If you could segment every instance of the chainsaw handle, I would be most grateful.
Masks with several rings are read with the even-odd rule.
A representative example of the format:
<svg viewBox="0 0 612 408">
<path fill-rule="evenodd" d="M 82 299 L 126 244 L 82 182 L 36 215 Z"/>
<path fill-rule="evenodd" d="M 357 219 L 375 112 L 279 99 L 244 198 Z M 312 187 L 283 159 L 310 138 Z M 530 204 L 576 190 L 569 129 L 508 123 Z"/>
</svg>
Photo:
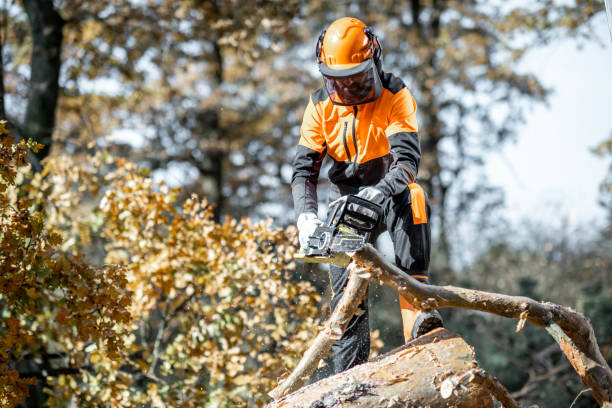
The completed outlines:
<svg viewBox="0 0 612 408">
<path fill-rule="evenodd" d="M 348 226 L 367 232 L 375 230 L 382 215 L 382 206 L 352 194 L 349 194 L 338 200 L 338 204 L 333 208 L 331 216 L 332 223 L 336 225 L 340 220 Z M 350 209 L 352 203 L 359 208 L 364 208 L 372 212 L 371 216 L 355 210 Z"/>
<path fill-rule="evenodd" d="M 376 214 L 379 219 L 382 214 L 382 207 L 378 204 L 374 202 L 365 199 L 357 195 L 350 194 L 347 198 L 347 204 L 354 203 L 367 208 L 367 209 L 371 210 Z"/>
</svg>

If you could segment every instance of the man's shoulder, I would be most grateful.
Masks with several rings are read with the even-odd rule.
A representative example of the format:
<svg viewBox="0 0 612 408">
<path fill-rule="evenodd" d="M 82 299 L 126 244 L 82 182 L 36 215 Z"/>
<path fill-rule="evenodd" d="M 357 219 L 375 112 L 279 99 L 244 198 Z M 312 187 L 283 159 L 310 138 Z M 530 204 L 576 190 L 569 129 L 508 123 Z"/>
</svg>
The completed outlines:
<svg viewBox="0 0 612 408">
<path fill-rule="evenodd" d="M 328 98 L 327 92 L 323 86 L 315 91 L 311 94 L 312 104 L 317 105 L 318 103 L 326 101 Z"/>
<path fill-rule="evenodd" d="M 406 86 L 402 79 L 398 77 L 392 73 L 388 72 L 383 72 L 381 80 L 383 87 L 388 90 L 393 94 L 398 93 L 401 89 L 406 88 Z"/>
</svg>

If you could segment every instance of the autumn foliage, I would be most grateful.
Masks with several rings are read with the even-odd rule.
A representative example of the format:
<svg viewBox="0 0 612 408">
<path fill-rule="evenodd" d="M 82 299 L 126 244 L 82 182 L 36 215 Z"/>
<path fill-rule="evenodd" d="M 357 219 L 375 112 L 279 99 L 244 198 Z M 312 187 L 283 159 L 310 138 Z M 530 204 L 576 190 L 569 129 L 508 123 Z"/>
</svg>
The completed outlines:
<svg viewBox="0 0 612 408">
<path fill-rule="evenodd" d="M 20 378 L 14 369 L 28 359 L 49 365 L 54 355 L 53 369 L 34 373 L 45 385 L 49 406 L 64 406 L 70 401 L 80 407 L 178 406 L 193 407 L 211 404 L 215 406 L 264 405 L 262 389 L 271 389 L 286 368 L 292 369 L 317 323 L 319 298 L 311 284 L 291 278 L 295 231 L 270 228 L 270 223 L 227 218 L 221 225 L 212 221 L 212 210 L 196 196 L 177 204 L 178 191 L 153 182 L 147 170 L 100 152 L 92 157 L 57 157 L 47 161 L 44 172 L 27 177 L 24 167 L 29 144 L 16 144 L 7 135 L 1 144 L 0 257 L 0 307 L 4 317 L 0 329 L 0 406 L 11 406 L 23 399 L 34 379 Z"/>
<path fill-rule="evenodd" d="M 77 367 L 86 363 L 87 357 L 83 350 L 90 344 L 114 359 L 118 359 L 124 343 L 122 335 L 130 317 L 126 307 L 130 302 L 124 273 L 120 266 L 98 267 L 85 263 L 81 256 L 69 256 L 58 249 L 63 237 L 52 227 L 45 225 L 45 213 L 40 204 L 26 195 L 33 187 L 16 188 L 19 178 L 23 179 L 23 174 L 18 173 L 19 168 L 24 165 L 29 149 L 36 150 L 41 146 L 33 142 L 15 144 L 13 140 L 7 133 L 3 122 L 0 131 L 3 135 L 0 148 L 0 162 L 2 181 L 0 185 L 0 247 L 2 272 L 0 278 L 0 305 L 3 317 L 1 325 L 0 354 L 0 401 L 3 406 L 10 406 L 21 399 L 26 393 L 26 385 L 34 382 L 33 378 L 19 378 L 16 371 L 9 366 L 11 361 L 44 357 L 60 346 L 65 353 L 68 368 Z M 107 285 L 109 281 L 114 282 L 114 289 L 110 291 Z"/>
</svg>

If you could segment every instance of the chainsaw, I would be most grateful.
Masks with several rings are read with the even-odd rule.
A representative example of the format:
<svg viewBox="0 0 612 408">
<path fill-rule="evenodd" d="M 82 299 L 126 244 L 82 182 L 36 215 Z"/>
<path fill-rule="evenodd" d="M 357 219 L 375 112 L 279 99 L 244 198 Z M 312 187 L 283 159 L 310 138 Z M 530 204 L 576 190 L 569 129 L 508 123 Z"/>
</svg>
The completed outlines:
<svg viewBox="0 0 612 408">
<path fill-rule="evenodd" d="M 355 195 L 346 195 L 331 203 L 325 224 L 316 228 L 309 238 L 306 248 L 295 257 L 301 261 L 313 263 L 327 263 L 342 266 L 347 266 L 351 259 L 347 253 L 354 252 L 362 249 L 369 239 L 371 234 L 378 226 L 382 213 L 382 206 L 364 199 Z"/>
</svg>

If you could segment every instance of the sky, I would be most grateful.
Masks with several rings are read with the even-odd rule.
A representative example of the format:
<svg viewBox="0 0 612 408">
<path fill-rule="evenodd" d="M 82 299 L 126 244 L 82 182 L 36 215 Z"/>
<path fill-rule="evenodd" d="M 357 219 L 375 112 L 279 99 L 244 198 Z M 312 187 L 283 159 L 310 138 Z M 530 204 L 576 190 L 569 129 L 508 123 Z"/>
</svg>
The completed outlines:
<svg viewBox="0 0 612 408">
<path fill-rule="evenodd" d="M 485 169 L 490 182 L 503 188 L 505 192 L 506 204 L 505 215 L 512 221 L 519 222 L 525 218 L 536 219 L 545 223 L 555 223 L 564 218 L 571 226 L 578 226 L 604 216 L 604 211 L 597 203 L 599 184 L 604 178 L 612 158 L 601 158 L 592 153 L 592 149 L 612 135 L 612 43 L 605 15 L 601 13 L 594 21 L 594 31 L 601 40 L 600 45 L 588 40 L 580 50 L 576 40 L 559 41 L 531 52 L 521 67 L 524 71 L 534 72 L 545 86 L 554 90 L 546 106 L 542 104 L 530 106 L 525 113 L 526 122 L 518 128 L 518 140 L 493 153 L 488 157 Z"/>
</svg>

